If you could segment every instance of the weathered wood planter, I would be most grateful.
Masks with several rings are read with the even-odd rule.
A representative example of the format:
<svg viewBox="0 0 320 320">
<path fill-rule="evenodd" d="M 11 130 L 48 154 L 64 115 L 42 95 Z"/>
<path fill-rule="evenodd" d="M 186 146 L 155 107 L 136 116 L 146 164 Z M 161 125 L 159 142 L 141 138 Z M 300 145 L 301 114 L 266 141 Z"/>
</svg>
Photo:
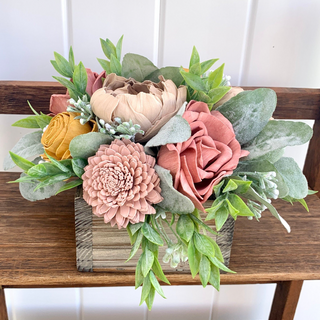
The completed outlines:
<svg viewBox="0 0 320 320">
<path fill-rule="evenodd" d="M 92 214 L 92 208 L 82 199 L 82 188 L 79 186 L 75 199 L 75 219 L 76 243 L 77 267 L 79 271 L 96 272 L 101 272 L 106 271 L 110 272 L 125 271 L 132 272 L 134 271 L 141 252 L 136 254 L 130 261 L 126 262 L 130 254 L 131 248 L 130 241 L 126 229 L 119 230 L 117 227 L 112 228 L 109 224 L 105 224 L 103 219 Z M 219 232 L 219 237 L 208 233 L 218 244 L 222 252 L 226 267 L 229 263 L 234 229 L 234 219 L 229 216 L 228 220 Z M 172 273 L 177 272 L 186 273 L 190 273 L 188 262 L 180 263 L 177 268 L 173 269 L 170 265 L 162 262 L 162 258 L 165 253 L 166 246 L 159 248 L 159 260 L 165 273 Z M 167 232 L 170 238 L 172 234 L 168 227 Z M 207 201 L 207 207 L 211 206 L 212 201 Z M 210 227 L 215 228 L 213 224 L 207 223 Z"/>
</svg>

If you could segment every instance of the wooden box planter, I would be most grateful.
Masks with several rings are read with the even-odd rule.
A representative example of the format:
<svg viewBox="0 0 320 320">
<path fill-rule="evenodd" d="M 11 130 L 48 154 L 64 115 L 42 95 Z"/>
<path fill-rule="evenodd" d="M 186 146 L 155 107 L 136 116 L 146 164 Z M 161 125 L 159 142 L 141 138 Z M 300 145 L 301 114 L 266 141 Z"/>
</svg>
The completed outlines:
<svg viewBox="0 0 320 320">
<path fill-rule="evenodd" d="M 104 272 L 102 271 L 114 272 L 123 271 L 134 272 L 139 257 L 141 252 L 140 248 L 138 252 L 130 261 L 126 262 L 130 254 L 131 248 L 129 237 L 126 229 L 119 230 L 116 226 L 112 228 L 110 224 L 105 224 L 103 218 L 92 215 L 92 207 L 86 203 L 82 196 L 82 188 L 78 187 L 75 199 L 75 221 L 76 245 L 77 267 L 78 271 L 97 272 Z M 225 262 L 225 266 L 229 265 L 234 229 L 234 220 L 230 215 L 222 229 L 218 232 L 218 236 L 207 233 L 216 241 L 220 248 Z M 185 273 L 190 273 L 188 262 L 181 263 L 175 268 L 171 268 L 169 263 L 163 263 L 162 260 L 167 246 L 159 247 L 159 261 L 165 273 L 172 273 L 176 272 Z M 208 225 L 215 231 L 215 225 L 209 220 Z M 211 207 L 212 201 L 207 201 L 204 207 Z M 173 234 L 166 225 L 166 231 L 169 236 Z"/>
</svg>

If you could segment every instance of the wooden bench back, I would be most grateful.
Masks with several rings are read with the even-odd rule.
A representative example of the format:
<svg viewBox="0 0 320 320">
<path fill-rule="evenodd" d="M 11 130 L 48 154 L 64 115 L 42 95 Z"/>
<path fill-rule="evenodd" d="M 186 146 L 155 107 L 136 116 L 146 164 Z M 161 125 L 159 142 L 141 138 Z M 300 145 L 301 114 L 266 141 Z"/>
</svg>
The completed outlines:
<svg viewBox="0 0 320 320">
<path fill-rule="evenodd" d="M 307 177 L 310 188 L 320 191 L 320 89 L 288 88 L 278 88 L 271 88 L 277 93 L 278 101 L 276 110 L 274 114 L 274 119 L 294 119 L 315 120 L 313 137 L 310 142 L 303 172 Z M 0 81 L 0 114 L 31 114 L 30 109 L 25 100 L 29 100 L 35 110 L 39 112 L 48 113 L 50 96 L 53 94 L 64 94 L 67 90 L 57 82 L 13 81 Z M 244 87 L 245 90 L 251 90 L 256 88 L 250 87 Z"/>
</svg>

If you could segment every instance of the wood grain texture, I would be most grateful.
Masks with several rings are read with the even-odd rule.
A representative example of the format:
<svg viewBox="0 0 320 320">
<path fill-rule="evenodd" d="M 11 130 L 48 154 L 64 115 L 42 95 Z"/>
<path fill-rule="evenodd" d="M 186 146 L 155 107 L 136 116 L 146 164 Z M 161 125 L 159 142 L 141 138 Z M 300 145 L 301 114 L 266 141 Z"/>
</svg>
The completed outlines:
<svg viewBox="0 0 320 320">
<path fill-rule="evenodd" d="M 6 309 L 5 295 L 4 290 L 0 285 L 0 320 L 8 320 L 7 307 Z"/>
<path fill-rule="evenodd" d="M 70 190 L 50 199 L 33 203 L 22 199 L 17 184 L 7 184 L 6 182 L 17 178 L 19 173 L 0 173 L 0 285 L 7 287 L 74 287 L 107 286 L 134 286 L 134 272 L 106 272 L 100 273 L 78 272 L 76 266 L 76 253 L 74 215 L 74 191 Z M 305 212 L 299 203 L 292 206 L 287 203 L 275 202 L 275 206 L 292 227 L 292 233 L 288 234 L 278 221 L 268 212 L 264 212 L 263 217 L 259 222 L 242 217 L 238 218 L 235 225 L 234 239 L 231 254 L 230 267 L 236 274 L 221 274 L 221 284 L 264 283 L 295 280 L 320 280 L 320 200 L 315 196 L 310 196 L 307 200 L 310 209 L 310 213 Z M 184 274 L 168 274 L 169 281 L 174 285 L 200 284 L 199 278 L 192 279 L 192 277 Z"/>
<path fill-rule="evenodd" d="M 134 272 L 139 258 L 143 250 L 139 249 L 137 253 L 130 261 L 126 262 L 130 254 L 132 246 L 130 243 L 126 228 L 118 230 L 116 227 L 112 228 L 110 224 L 105 224 L 103 217 L 98 217 L 92 214 L 92 207 L 85 202 L 82 197 L 82 188 L 78 186 L 75 199 L 75 212 L 77 265 L 78 271 L 111 272 Z M 234 220 L 230 215 L 222 229 L 218 232 L 219 236 L 208 233 L 211 238 L 216 241 L 220 248 L 226 267 L 229 263 L 234 229 Z M 164 263 L 161 258 L 165 255 L 166 245 L 159 248 L 159 261 L 165 273 L 190 273 L 189 263 L 185 262 L 180 262 L 176 268 L 171 268 L 169 263 Z M 170 239 L 175 242 L 175 237 L 169 227 L 164 223 L 163 228 Z M 206 222 L 214 231 L 215 227 L 213 220 Z M 212 206 L 212 201 L 208 201 L 204 205 L 205 209 Z M 171 214 L 167 214 L 168 221 L 171 221 Z"/>
<path fill-rule="evenodd" d="M 0 114 L 30 114 L 30 109 L 26 101 L 28 99 L 36 110 L 48 113 L 49 107 L 50 96 L 55 93 L 58 94 L 63 94 L 67 91 L 63 86 L 56 82 L 19 81 L 0 81 Z M 320 119 L 320 89 L 281 88 L 274 87 L 270 89 L 274 89 L 277 94 L 278 100 L 277 108 L 275 112 L 274 117 L 278 119 Z M 256 89 L 256 87 L 242 87 L 246 90 Z"/>
<path fill-rule="evenodd" d="M 309 186 L 314 190 L 320 191 L 320 124 L 320 120 L 316 120 L 313 127 L 314 133 L 312 138 L 310 141 L 306 159 L 303 171 L 308 181 Z M 320 198 L 320 192 L 316 193 Z M 320 111 L 320 106 L 319 109 Z"/>
<path fill-rule="evenodd" d="M 300 295 L 301 290 L 303 283 L 302 279 L 297 281 L 286 281 L 278 282 L 277 285 L 270 314 L 269 320 L 293 320 Z"/>
</svg>

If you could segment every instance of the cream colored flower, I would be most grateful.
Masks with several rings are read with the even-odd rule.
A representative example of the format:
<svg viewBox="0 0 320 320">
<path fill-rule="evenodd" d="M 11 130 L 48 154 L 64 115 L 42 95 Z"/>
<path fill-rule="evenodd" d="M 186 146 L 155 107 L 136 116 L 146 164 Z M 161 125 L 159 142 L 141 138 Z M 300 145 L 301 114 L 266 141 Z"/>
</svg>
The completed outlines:
<svg viewBox="0 0 320 320">
<path fill-rule="evenodd" d="M 100 118 L 109 123 L 113 121 L 115 117 L 119 117 L 123 121 L 127 121 L 132 120 L 133 123 L 140 125 L 142 130 L 145 131 L 144 136 L 136 135 L 136 141 L 141 142 L 145 142 L 154 136 L 167 121 L 177 113 L 186 100 L 187 91 L 185 86 L 176 87 L 174 83 L 170 80 L 165 80 L 162 76 L 159 83 L 154 83 L 151 81 L 147 80 L 142 83 L 138 82 L 132 78 L 128 79 L 114 74 L 109 74 L 106 78 L 103 87 L 95 92 L 92 96 L 90 103 L 95 114 Z"/>
<path fill-rule="evenodd" d="M 241 87 L 231 87 L 231 89 L 226 93 L 222 99 L 217 102 L 214 106 L 214 109 L 218 107 L 226 102 L 241 92 L 244 91 Z"/>
</svg>

